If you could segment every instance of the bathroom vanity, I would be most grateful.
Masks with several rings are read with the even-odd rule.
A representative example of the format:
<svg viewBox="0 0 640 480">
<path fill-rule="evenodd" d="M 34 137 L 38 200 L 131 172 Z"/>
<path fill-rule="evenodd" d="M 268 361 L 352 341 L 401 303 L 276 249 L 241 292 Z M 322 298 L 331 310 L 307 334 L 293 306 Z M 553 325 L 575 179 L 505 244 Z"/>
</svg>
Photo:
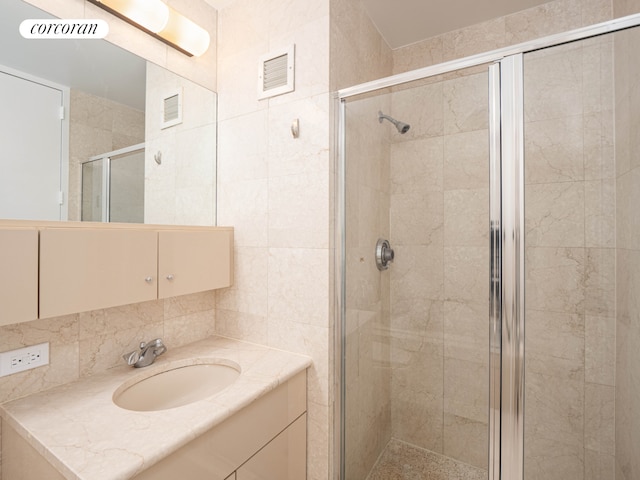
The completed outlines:
<svg viewBox="0 0 640 480">
<path fill-rule="evenodd" d="M 11 274 L 0 279 L 0 325 L 16 323 L 99 309 L 227 287 L 233 283 L 233 227 L 200 227 L 90 223 L 82 222 L 56 222 L 0 221 L 0 264 L 5 265 Z"/>
<path fill-rule="evenodd" d="M 259 479 L 302 480 L 306 477 L 306 370 L 312 363 L 308 357 L 220 337 L 213 337 L 167 352 L 151 366 L 143 369 L 133 369 L 125 366 L 1 405 L 2 422 L 3 480 L 46 478 L 52 480 L 157 480 L 183 478 L 191 480 L 255 480 Z M 118 407 L 113 400 L 115 394 L 124 387 L 173 368 L 215 362 L 233 366 L 241 372 L 236 380 L 217 394 L 174 408 L 145 411 L 134 411 Z"/>
</svg>

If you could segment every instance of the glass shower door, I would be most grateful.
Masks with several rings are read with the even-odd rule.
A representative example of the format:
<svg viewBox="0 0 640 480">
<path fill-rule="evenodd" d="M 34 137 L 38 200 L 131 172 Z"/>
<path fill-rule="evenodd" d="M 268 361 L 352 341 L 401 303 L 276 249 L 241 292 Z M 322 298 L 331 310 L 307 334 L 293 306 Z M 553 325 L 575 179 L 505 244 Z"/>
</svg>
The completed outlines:
<svg viewBox="0 0 640 480">
<path fill-rule="evenodd" d="M 489 150 L 488 69 L 484 66 L 413 82 L 373 95 L 350 98 L 346 103 L 346 156 L 345 303 L 343 386 L 344 417 L 344 479 L 351 480 L 403 478 L 484 479 L 488 478 L 490 289 Z M 379 271 L 375 266 L 375 247 L 378 239 L 388 239 L 396 255 L 388 270 Z M 402 128 L 385 117 L 411 126 L 404 134 Z"/>
<path fill-rule="evenodd" d="M 144 223 L 145 158 L 144 143 L 93 157 L 82 165 L 82 221 L 137 223 Z"/>
</svg>

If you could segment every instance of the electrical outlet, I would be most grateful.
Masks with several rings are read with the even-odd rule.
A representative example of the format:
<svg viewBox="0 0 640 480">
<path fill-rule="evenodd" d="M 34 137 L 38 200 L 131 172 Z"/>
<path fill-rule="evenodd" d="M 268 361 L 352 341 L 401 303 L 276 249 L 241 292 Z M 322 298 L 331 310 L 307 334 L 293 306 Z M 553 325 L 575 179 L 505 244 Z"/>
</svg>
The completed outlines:
<svg viewBox="0 0 640 480">
<path fill-rule="evenodd" d="M 49 342 L 0 353 L 0 377 L 9 375 L 38 367 L 49 364 Z"/>
</svg>

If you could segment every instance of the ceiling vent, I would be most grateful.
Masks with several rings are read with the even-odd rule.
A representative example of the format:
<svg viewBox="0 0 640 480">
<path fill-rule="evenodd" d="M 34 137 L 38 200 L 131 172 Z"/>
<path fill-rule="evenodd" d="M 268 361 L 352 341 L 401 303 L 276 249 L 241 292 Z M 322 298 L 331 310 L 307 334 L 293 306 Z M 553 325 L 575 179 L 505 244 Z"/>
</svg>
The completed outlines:
<svg viewBox="0 0 640 480">
<path fill-rule="evenodd" d="M 294 67 L 295 45 L 290 46 L 260 57 L 259 72 L 258 99 L 263 99 L 294 91 Z"/>
<path fill-rule="evenodd" d="M 162 129 L 167 128 L 182 123 L 182 89 L 170 93 L 163 98 L 162 105 Z"/>
</svg>

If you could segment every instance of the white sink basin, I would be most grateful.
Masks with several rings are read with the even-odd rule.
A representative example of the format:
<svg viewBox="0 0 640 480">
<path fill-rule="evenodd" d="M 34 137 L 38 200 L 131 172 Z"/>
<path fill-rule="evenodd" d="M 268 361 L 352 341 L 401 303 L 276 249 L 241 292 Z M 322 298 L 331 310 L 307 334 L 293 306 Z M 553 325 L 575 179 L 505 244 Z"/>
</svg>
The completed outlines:
<svg viewBox="0 0 640 480">
<path fill-rule="evenodd" d="M 240 376 L 240 368 L 236 365 L 225 364 L 217 362 L 184 365 L 179 364 L 167 365 L 166 369 L 153 374 L 140 380 L 132 379 L 126 382 L 115 391 L 113 397 L 114 403 L 124 409 L 136 411 L 157 411 L 186 405 L 211 396 L 221 391 L 233 383 Z"/>
</svg>

